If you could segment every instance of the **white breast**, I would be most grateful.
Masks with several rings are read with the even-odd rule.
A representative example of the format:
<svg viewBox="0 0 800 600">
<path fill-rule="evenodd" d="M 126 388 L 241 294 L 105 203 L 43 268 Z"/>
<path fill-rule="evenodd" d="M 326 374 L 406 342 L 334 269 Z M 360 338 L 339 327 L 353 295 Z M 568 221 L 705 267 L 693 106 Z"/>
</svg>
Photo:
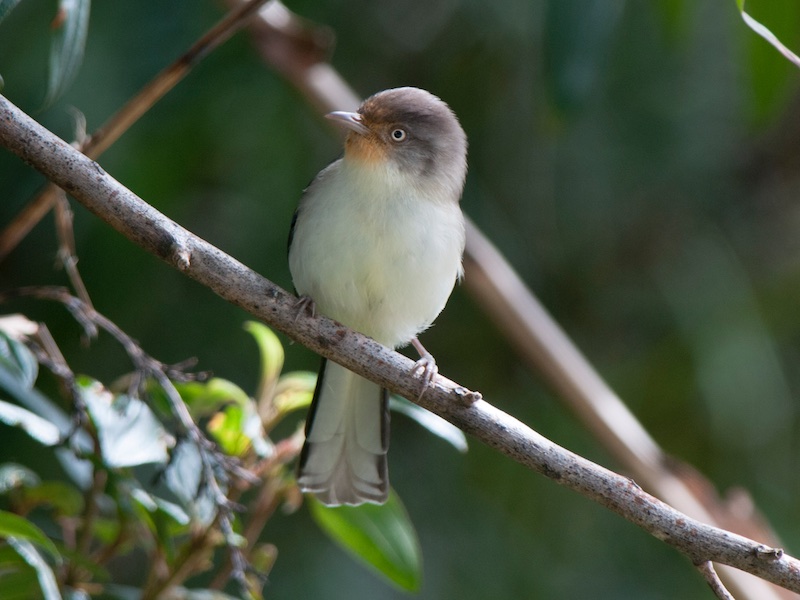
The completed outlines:
<svg viewBox="0 0 800 600">
<path fill-rule="evenodd" d="M 289 256 L 290 268 L 298 294 L 309 296 L 315 301 L 318 311 L 389 346 L 401 346 L 429 326 L 444 306 L 461 272 L 461 258 L 464 246 L 464 223 L 457 199 L 440 197 L 445 192 L 420 186 L 419 182 L 391 168 L 350 165 L 341 159 L 321 173 L 308 189 L 301 202 Z"/>
</svg>

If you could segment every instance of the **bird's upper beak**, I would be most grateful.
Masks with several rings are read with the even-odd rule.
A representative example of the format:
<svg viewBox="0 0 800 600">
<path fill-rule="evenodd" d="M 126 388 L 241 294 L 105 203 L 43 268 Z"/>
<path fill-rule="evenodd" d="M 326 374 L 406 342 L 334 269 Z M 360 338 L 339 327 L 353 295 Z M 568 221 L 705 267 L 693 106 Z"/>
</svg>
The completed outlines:
<svg viewBox="0 0 800 600">
<path fill-rule="evenodd" d="M 326 115 L 327 118 L 338 122 L 351 130 L 363 135 L 368 134 L 370 130 L 362 123 L 360 114 L 355 112 L 335 111 Z"/>
</svg>

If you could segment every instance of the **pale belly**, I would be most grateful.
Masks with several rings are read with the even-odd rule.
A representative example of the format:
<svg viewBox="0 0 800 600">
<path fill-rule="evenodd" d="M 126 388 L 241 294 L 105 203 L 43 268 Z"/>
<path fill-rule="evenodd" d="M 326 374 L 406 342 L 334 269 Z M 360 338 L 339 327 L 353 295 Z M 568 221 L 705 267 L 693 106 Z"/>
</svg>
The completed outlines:
<svg viewBox="0 0 800 600">
<path fill-rule="evenodd" d="M 307 201 L 320 203 L 311 210 L 307 204 L 299 213 L 290 254 L 290 267 L 297 293 L 312 297 L 319 312 L 392 347 L 403 345 L 429 326 L 443 308 L 461 272 L 461 258 L 464 242 L 463 219 L 458 205 L 403 195 L 381 203 L 372 197 L 355 198 L 337 194 L 337 182 L 330 182 L 331 196 L 313 196 Z"/>
</svg>

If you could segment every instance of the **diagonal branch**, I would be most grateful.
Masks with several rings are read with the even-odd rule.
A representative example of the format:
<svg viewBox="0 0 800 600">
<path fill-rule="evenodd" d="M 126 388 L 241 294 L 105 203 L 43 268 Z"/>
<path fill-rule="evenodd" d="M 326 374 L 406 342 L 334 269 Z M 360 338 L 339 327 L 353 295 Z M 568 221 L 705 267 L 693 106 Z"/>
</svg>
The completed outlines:
<svg viewBox="0 0 800 600">
<path fill-rule="evenodd" d="M 0 144 L 22 158 L 133 242 L 301 344 L 396 393 L 416 401 L 419 381 L 409 375 L 413 361 L 327 318 L 296 314 L 295 297 L 158 212 L 106 173 L 97 163 L 80 153 L 34 121 L 0 95 Z M 643 491 L 635 482 L 612 472 L 558 446 L 509 415 L 482 400 L 464 401 L 471 393 L 440 375 L 418 403 L 518 462 L 608 508 L 686 555 L 695 564 L 712 561 L 741 569 L 790 590 L 800 592 L 800 560 L 742 536 L 697 521 Z"/>
</svg>

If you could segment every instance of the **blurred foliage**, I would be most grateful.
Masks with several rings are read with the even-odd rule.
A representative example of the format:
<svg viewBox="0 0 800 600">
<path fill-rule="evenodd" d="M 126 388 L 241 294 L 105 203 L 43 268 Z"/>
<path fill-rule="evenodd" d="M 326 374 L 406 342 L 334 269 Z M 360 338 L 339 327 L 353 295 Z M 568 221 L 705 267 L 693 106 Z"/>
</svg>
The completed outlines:
<svg viewBox="0 0 800 600">
<path fill-rule="evenodd" d="M 362 95 L 407 83 L 429 89 L 452 105 L 470 138 L 470 170 L 463 205 L 503 252 L 667 451 L 697 466 L 721 488 L 746 487 L 794 555 L 800 551 L 798 392 L 800 388 L 800 235 L 797 70 L 743 23 L 734 2 L 659 0 L 654 2 L 484 1 L 297 0 L 288 7 L 335 30 L 339 41 L 332 62 Z M 418 532 L 425 568 L 420 598 L 708 598 L 705 584 L 682 557 L 611 514 L 473 443 L 466 456 L 448 451 L 440 441 L 395 418 L 391 457 L 393 481 Z M 341 151 L 337 142 L 294 89 L 264 68 L 245 35 L 236 36 L 208 58 L 99 160 L 112 175 L 180 223 L 289 289 L 285 235 L 300 191 L 315 173 Z M 52 2 L 24 0 L 0 23 L 0 68 L 7 97 L 64 138 L 74 137 L 68 106 L 80 108 L 93 130 L 222 15 L 220 3 L 182 1 L 93 4 L 83 67 L 64 97 L 44 112 Z M 174 361 L 190 355 L 228 381 L 255 382 L 260 369 L 256 355 L 242 348 L 241 313 L 145 254 L 77 206 L 76 235 L 81 269 L 96 306 L 157 356 Z M 458 289 L 426 339 L 445 375 L 474 389 L 550 438 L 613 469 L 616 465 L 513 353 L 464 293 Z M 403 594 L 375 579 L 322 537 L 307 512 L 271 520 L 264 536 L 281 552 L 266 589 L 270 598 L 399 598 Z M 126 369 L 125 356 L 107 338 L 82 347 L 75 325 L 51 305 L 9 305 L 47 323 L 75 371 L 108 382 Z M 52 266 L 57 246 L 48 217 L 0 267 L 3 288 L 64 279 Z M 8 153 L 0 152 L 0 222 L 7 224 L 42 184 L 42 178 Z M 64 474 L 24 432 L 3 425 L 0 463 L 23 464 L 44 481 L 63 481 Z M 794 0 L 751 0 L 746 10 L 796 52 L 800 47 L 800 10 Z M 288 347 L 288 369 L 314 369 L 318 359 L 299 347 Z M 278 436 L 296 430 L 300 416 L 277 425 Z M 108 569 L 131 576 L 131 565 L 111 564 Z"/>
<path fill-rule="evenodd" d="M 316 379 L 299 372 L 281 375 L 284 353 L 278 337 L 262 323 L 248 322 L 245 326 L 258 343 L 262 366 L 258 397 L 254 399 L 229 380 L 175 377 L 179 380 L 169 385 L 139 368 L 109 388 L 85 375 L 71 376 L 66 365 L 53 366 L 52 348 L 45 351 L 41 328 L 17 314 L 0 320 L 0 397 L 11 397 L 17 404 L 0 399 L 0 422 L 18 428 L 43 446 L 61 450 L 55 456 L 73 477 L 71 482 L 44 481 L 30 468 L 12 462 L 0 463 L 0 507 L 0 549 L 8 557 L 0 572 L 0 597 L 44 597 L 48 600 L 82 597 L 88 592 L 108 598 L 204 598 L 216 591 L 179 587 L 196 575 L 216 571 L 211 590 L 222 588 L 230 578 L 239 583 L 242 598 L 257 600 L 276 557 L 275 545 L 258 542 L 258 534 L 280 505 L 289 514 L 299 506 L 300 497 L 290 467 L 299 453 L 302 437 L 295 433 L 274 443 L 267 435 L 293 410 L 309 408 Z M 330 508 L 313 502 L 311 515 L 329 537 L 402 589 L 418 590 L 421 578 L 421 557 L 416 532 L 395 492 L 384 506 Z M 60 379 L 73 417 L 36 389 L 39 362 Z M 134 585 L 121 585 L 108 564 L 138 555 L 144 567 Z M 202 442 L 202 433 L 187 428 L 172 404 L 170 392 L 175 391 L 195 423 L 204 423 L 219 451 Z M 228 549 L 227 562 L 213 563 L 210 557 L 221 548 Z M 439 435 L 446 424 L 436 416 L 430 429 Z M 219 452 L 239 460 L 231 469 Z M 165 426 L 174 421 L 181 423 L 171 435 Z M 157 474 L 142 469 L 144 465 L 155 465 Z M 249 470 L 250 479 L 238 474 L 241 467 Z M 231 515 L 232 506 L 240 506 L 238 518 Z M 52 532 L 49 537 L 33 521 Z M 46 550 L 49 562 L 38 550 Z"/>
</svg>

